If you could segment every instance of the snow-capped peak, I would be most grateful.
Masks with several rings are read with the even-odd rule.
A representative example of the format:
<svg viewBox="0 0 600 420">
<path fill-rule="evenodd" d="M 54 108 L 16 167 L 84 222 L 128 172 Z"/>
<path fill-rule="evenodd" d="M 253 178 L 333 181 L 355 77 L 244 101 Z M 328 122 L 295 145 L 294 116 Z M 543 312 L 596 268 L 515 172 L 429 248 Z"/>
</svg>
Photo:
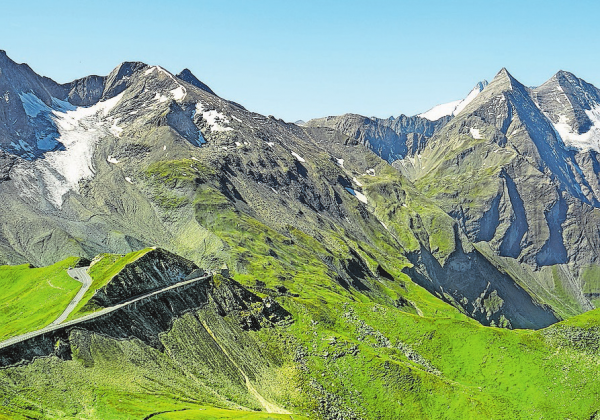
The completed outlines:
<svg viewBox="0 0 600 420">
<path fill-rule="evenodd" d="M 438 105 L 423 113 L 416 115 L 431 121 L 436 121 L 445 116 L 456 116 L 471 102 L 475 99 L 478 95 L 489 83 L 485 80 L 479 82 L 464 99 Z"/>
</svg>

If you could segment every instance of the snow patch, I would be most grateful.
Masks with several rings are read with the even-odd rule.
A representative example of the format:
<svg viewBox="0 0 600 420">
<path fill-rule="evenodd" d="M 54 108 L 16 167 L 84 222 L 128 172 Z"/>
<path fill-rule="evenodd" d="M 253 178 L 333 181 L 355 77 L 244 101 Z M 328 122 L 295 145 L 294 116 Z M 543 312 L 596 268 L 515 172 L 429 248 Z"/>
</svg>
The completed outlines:
<svg viewBox="0 0 600 420">
<path fill-rule="evenodd" d="M 421 114 L 418 114 L 419 117 L 427 119 L 431 121 L 436 121 L 443 117 L 453 115 L 456 109 L 462 101 L 458 100 L 444 104 L 440 104 Z"/>
<path fill-rule="evenodd" d="M 487 85 L 487 81 L 485 81 L 477 84 L 464 99 L 438 105 L 423 113 L 416 115 L 431 121 L 436 121 L 445 116 L 456 116 L 469 104 L 476 98 Z"/>
<path fill-rule="evenodd" d="M 59 133 L 58 141 L 64 146 L 65 150 L 50 151 L 45 154 L 43 159 L 16 166 L 14 170 L 14 181 L 22 196 L 37 200 L 40 196 L 44 196 L 53 205 L 57 208 L 61 208 L 64 196 L 70 191 L 79 192 L 79 183 L 83 180 L 92 178 L 95 173 L 92 162 L 94 148 L 99 139 L 110 134 L 110 126 L 105 117 L 122 97 L 123 93 L 116 97 L 89 107 L 80 107 L 63 111 L 57 110 L 52 110 L 52 116 Z M 27 144 L 20 144 L 24 150 L 28 150 Z M 61 109 L 72 107 L 65 106 Z"/>
<path fill-rule="evenodd" d="M 357 199 L 365 204 L 367 204 L 367 199 L 365 195 L 360 192 L 355 190 L 351 188 L 345 187 L 346 190 L 351 194 L 357 198 Z"/>
<path fill-rule="evenodd" d="M 123 132 L 123 128 L 119 127 L 117 124 L 119 120 L 120 119 L 116 119 L 112 121 L 114 122 L 113 123 L 109 130 L 115 137 L 120 137 L 121 133 Z"/>
<path fill-rule="evenodd" d="M 354 176 L 353 181 L 357 186 L 361 187 L 364 185 L 358 181 L 356 177 L 355 178 Z"/>
<path fill-rule="evenodd" d="M 131 178 L 129 177 L 125 177 L 125 179 L 128 183 L 133 184 L 133 182 Z"/>
<path fill-rule="evenodd" d="M 106 160 L 107 160 L 108 163 L 116 164 L 120 163 L 118 162 L 120 161 L 115 158 L 109 155 Z"/>
<path fill-rule="evenodd" d="M 291 152 L 291 153 L 296 159 L 297 160 L 300 162 L 306 162 L 304 158 L 301 157 L 301 156 L 294 152 Z"/>
<path fill-rule="evenodd" d="M 590 110 L 585 110 L 585 112 L 592 124 L 591 128 L 585 133 L 580 134 L 573 131 L 573 129 L 568 122 L 568 118 L 564 115 L 559 115 L 559 122 L 552 124 L 560 136 L 564 144 L 569 148 L 580 151 L 593 150 L 600 152 L 600 105 L 597 105 Z"/>
<path fill-rule="evenodd" d="M 337 162 L 338 165 L 343 168 L 344 166 L 344 159 L 338 158 L 336 158 Z"/>
<path fill-rule="evenodd" d="M 268 146 L 273 147 L 274 146 L 274 142 L 266 142 Z"/>
<path fill-rule="evenodd" d="M 483 139 L 483 138 L 480 133 L 480 130 L 475 128 L 470 127 L 470 133 L 473 138 L 476 139 Z"/>
<path fill-rule="evenodd" d="M 170 92 L 175 100 L 178 101 L 182 100 L 185 97 L 186 93 L 185 89 L 181 86 L 178 87 Z"/>
<path fill-rule="evenodd" d="M 366 173 L 371 176 L 375 176 L 375 170 L 372 168 L 368 169 L 367 168 Z"/>
<path fill-rule="evenodd" d="M 169 98 L 168 97 L 157 92 L 155 95 L 154 100 L 158 100 L 160 103 L 168 101 Z"/>
<path fill-rule="evenodd" d="M 222 113 L 215 110 L 209 110 L 205 111 L 202 103 L 198 102 L 196 105 L 196 114 L 201 114 L 203 118 L 211 128 L 211 132 L 222 132 L 231 131 L 234 129 L 230 127 L 225 127 L 219 124 L 220 121 L 224 124 L 229 124 L 230 122 L 228 118 Z"/>
</svg>

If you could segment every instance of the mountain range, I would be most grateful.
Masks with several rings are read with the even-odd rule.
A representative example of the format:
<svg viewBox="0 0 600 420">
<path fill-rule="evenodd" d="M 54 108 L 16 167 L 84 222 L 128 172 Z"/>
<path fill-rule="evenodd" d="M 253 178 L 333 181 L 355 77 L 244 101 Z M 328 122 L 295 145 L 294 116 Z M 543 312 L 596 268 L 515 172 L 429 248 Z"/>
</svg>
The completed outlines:
<svg viewBox="0 0 600 420">
<path fill-rule="evenodd" d="M 598 412 L 596 375 L 599 301 L 600 153 L 600 90 L 569 73 L 560 72 L 537 89 L 525 87 L 503 68 L 490 83 L 480 81 L 464 100 L 439 106 L 419 115 L 378 119 L 349 114 L 293 124 L 255 113 L 218 95 L 187 69 L 177 74 L 139 62 L 123 62 L 107 76 L 90 76 L 61 85 L 0 53 L 0 219 L 0 282 L 6 290 L 0 297 L 6 327 L 0 337 L 0 418 L 302 418 L 345 419 L 372 418 L 594 418 Z M 90 282 L 68 275 L 73 266 L 84 267 Z"/>
</svg>

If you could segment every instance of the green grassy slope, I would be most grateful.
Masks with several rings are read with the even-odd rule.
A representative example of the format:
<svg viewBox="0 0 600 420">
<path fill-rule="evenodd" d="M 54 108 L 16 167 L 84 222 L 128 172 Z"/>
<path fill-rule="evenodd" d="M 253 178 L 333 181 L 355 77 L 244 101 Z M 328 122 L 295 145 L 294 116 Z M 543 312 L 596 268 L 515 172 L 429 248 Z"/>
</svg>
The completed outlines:
<svg viewBox="0 0 600 420">
<path fill-rule="evenodd" d="M 244 332 L 236 328 L 236 320 L 200 311 L 177 320 L 170 331 L 160 338 L 167 348 L 163 353 L 138 341 L 123 341 L 92 335 L 72 336 L 73 343 L 90 343 L 75 352 L 72 361 L 61 361 L 56 358 L 39 359 L 28 365 L 0 371 L 0 395 L 7 404 L 1 410 L 18 419 L 26 415 L 45 418 L 136 419 L 160 412 L 170 412 L 154 417 L 169 419 L 238 418 L 291 418 L 287 416 L 247 411 L 261 409 L 236 378 L 235 368 L 222 355 L 218 356 L 202 325 L 209 325 L 213 335 L 248 375 L 253 371 L 251 382 L 264 398 L 293 413 L 293 418 L 301 418 L 426 419 L 523 419 L 560 418 L 588 419 L 600 408 L 600 384 L 596 381 L 600 316 L 594 311 L 536 332 L 524 330 L 514 331 L 482 326 L 414 285 L 406 291 L 406 298 L 418 304 L 422 316 L 385 305 L 370 302 L 364 303 L 335 294 L 325 298 L 309 294 L 303 297 L 281 297 L 282 304 L 293 314 L 294 323 L 286 327 L 267 328 L 254 332 Z"/>
<path fill-rule="evenodd" d="M 203 408 L 186 410 L 156 415 L 158 416 L 152 417 L 157 420 L 208 420 L 227 419 L 250 420 L 302 420 L 307 419 L 303 416 L 283 414 L 266 413 L 218 409 L 213 407 L 205 407 Z"/>
<path fill-rule="evenodd" d="M 92 279 L 92 284 L 85 294 L 82 299 L 67 319 L 69 320 L 75 319 L 93 312 L 97 309 L 93 304 L 89 302 L 97 290 L 103 287 L 128 264 L 136 260 L 154 248 L 146 248 L 141 250 L 132 252 L 124 255 L 114 254 L 102 254 L 95 258 L 89 270 L 89 274 Z"/>
<path fill-rule="evenodd" d="M 0 340 L 42 328 L 56 319 L 64 310 L 80 288 L 82 284 L 68 276 L 66 269 L 77 264 L 78 258 L 70 258 L 50 266 L 39 268 L 31 268 L 27 265 L 13 266 L 0 266 L 0 320 L 1 318 Z"/>
</svg>

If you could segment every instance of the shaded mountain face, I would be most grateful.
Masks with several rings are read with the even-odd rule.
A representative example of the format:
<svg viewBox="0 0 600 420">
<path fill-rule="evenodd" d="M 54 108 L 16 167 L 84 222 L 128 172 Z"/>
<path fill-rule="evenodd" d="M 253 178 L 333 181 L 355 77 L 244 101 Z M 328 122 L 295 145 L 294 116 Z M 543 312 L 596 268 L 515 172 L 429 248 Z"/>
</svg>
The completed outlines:
<svg viewBox="0 0 600 420">
<path fill-rule="evenodd" d="M 599 173 L 598 155 L 600 136 L 597 132 L 600 91 L 590 84 L 562 70 L 541 86 L 533 89 L 525 87 L 503 68 L 491 83 L 479 83 L 465 100 L 439 106 L 415 118 L 434 120 L 437 125 L 430 132 L 414 130 L 425 135 L 418 148 L 406 147 L 406 140 L 400 140 L 378 121 L 356 116 L 329 117 L 308 123 L 317 126 L 330 126 L 370 146 L 372 150 L 389 161 L 399 158 L 392 164 L 415 184 L 417 190 L 430 198 L 458 222 L 460 229 L 495 266 L 506 272 L 522 286 L 558 306 L 562 315 L 566 316 L 590 309 L 599 292 L 595 277 L 598 261 Z M 387 143 L 387 148 L 373 146 Z"/>
<path fill-rule="evenodd" d="M 176 76 L 180 79 L 186 82 L 211 94 L 216 94 L 209 87 L 198 79 L 192 73 L 189 69 L 186 68 Z"/>
<path fill-rule="evenodd" d="M 368 148 L 390 163 L 408 156 L 413 156 L 420 153 L 425 147 L 428 140 L 438 131 L 454 116 L 461 112 L 469 103 L 473 101 L 488 84 L 485 80 L 478 83 L 464 99 L 436 106 L 424 113 L 409 117 L 405 115 L 383 119 L 352 114 L 314 119 L 305 124 L 308 126 L 332 128 L 358 140 Z"/>
<path fill-rule="evenodd" d="M 589 276 L 598 262 L 598 174 L 597 153 L 594 149 L 594 111 L 598 93 L 596 88 L 570 74 L 561 72 L 543 85 L 533 90 L 525 87 L 503 69 L 481 93 L 429 141 L 422 154 L 397 161 L 395 165 L 414 181 L 419 190 L 432 198 L 459 223 L 469 238 L 485 247 L 490 254 L 498 257 L 497 264 L 504 267 L 515 278 L 521 278 L 525 286 L 553 300 L 564 302 L 565 314 L 590 309 L 595 286 Z"/>
<path fill-rule="evenodd" d="M 33 82 L 13 89 L 39 109 L 36 122 L 53 128 L 57 148 L 23 155 L 6 151 L 2 156 L 4 179 L 0 184 L 1 209 L 0 256 L 4 263 L 31 262 L 39 266 L 73 255 L 90 257 L 103 252 L 123 253 L 155 245 L 179 254 L 204 267 L 219 267 L 226 262 L 238 276 L 266 278 L 296 292 L 301 290 L 334 291 L 344 296 L 360 295 L 393 305 L 400 305 L 402 293 L 398 281 L 412 279 L 438 297 L 485 324 L 540 328 L 558 320 L 556 310 L 498 269 L 440 207 L 418 191 L 398 171 L 364 146 L 364 142 L 327 127 L 299 126 L 247 111 L 239 105 L 218 97 L 186 75 L 178 77 L 158 66 L 124 62 L 103 79 L 94 77 L 37 91 Z M 377 122 L 393 133 L 433 135 L 442 123 L 415 117 L 401 117 Z M 31 80 L 52 84 L 31 72 Z M 28 108 L 21 99 L 14 107 Z"/>
<path fill-rule="evenodd" d="M 417 154 L 425 147 L 427 140 L 449 120 L 450 116 L 443 116 L 433 121 L 418 116 L 410 117 L 403 115 L 386 119 L 381 119 L 373 117 L 369 118 L 354 114 L 347 114 L 343 115 L 310 120 L 306 125 L 310 127 L 325 127 L 332 128 L 360 141 L 365 146 L 376 153 L 390 163 L 409 155 Z"/>
</svg>

